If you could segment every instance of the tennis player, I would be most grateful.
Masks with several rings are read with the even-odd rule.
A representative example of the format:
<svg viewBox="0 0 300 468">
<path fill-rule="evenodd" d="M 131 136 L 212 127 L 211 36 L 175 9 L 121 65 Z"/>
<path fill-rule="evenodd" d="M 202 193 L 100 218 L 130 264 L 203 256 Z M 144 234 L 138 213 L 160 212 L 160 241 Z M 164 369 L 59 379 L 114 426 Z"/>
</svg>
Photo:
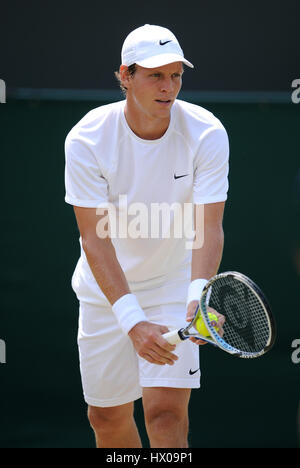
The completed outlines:
<svg viewBox="0 0 300 468">
<path fill-rule="evenodd" d="M 208 279 L 217 273 L 222 256 L 223 236 L 222 220 L 228 187 L 228 165 L 229 147 L 227 134 L 221 122 L 210 112 L 201 107 L 176 99 L 182 84 L 183 66 L 194 67 L 185 57 L 177 39 L 171 31 L 160 26 L 144 25 L 130 33 L 124 41 L 118 77 L 127 97 L 123 100 L 99 107 L 89 112 L 68 134 L 65 145 L 66 161 L 66 202 L 73 205 L 80 233 L 81 254 L 72 279 L 72 285 L 80 304 L 78 341 L 83 392 L 88 406 L 88 417 L 95 434 L 97 447 L 141 447 L 141 441 L 134 418 L 134 401 L 142 397 L 146 427 L 151 447 L 188 447 L 188 411 L 191 389 L 200 387 L 199 347 L 190 340 L 174 347 L 161 337 L 166 332 L 182 326 L 193 315 L 202 290 Z M 190 249 L 184 229 L 178 236 L 178 219 L 192 228 L 194 243 Z M 158 219 L 157 207 L 162 209 Z M 219 317 L 219 327 L 224 317 Z"/>
</svg>

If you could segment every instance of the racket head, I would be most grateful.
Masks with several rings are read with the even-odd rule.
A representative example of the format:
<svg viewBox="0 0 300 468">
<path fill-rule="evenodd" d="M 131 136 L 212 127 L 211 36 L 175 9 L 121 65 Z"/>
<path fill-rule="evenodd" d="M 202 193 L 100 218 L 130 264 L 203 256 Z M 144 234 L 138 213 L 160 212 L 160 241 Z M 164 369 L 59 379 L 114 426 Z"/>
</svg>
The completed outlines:
<svg viewBox="0 0 300 468">
<path fill-rule="evenodd" d="M 205 324 L 210 333 L 213 340 L 221 349 L 233 355 L 243 358 L 256 358 L 263 355 L 273 347 L 276 337 L 276 324 L 269 304 L 265 296 L 259 287 L 248 277 L 238 272 L 230 271 L 215 276 L 208 282 L 203 290 L 200 301 L 200 307 L 202 316 Z M 211 324 L 208 315 L 208 306 L 213 307 L 216 311 L 225 316 L 225 323 L 223 327 L 224 333 L 222 338 L 217 332 Z"/>
</svg>

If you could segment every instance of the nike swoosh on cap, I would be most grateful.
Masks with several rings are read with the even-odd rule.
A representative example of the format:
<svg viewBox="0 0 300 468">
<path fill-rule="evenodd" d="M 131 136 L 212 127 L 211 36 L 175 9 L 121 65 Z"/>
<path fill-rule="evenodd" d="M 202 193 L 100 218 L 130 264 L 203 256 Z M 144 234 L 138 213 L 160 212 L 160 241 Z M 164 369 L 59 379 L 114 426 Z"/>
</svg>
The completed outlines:
<svg viewBox="0 0 300 468">
<path fill-rule="evenodd" d="M 171 42 L 171 40 L 163 41 L 161 40 L 160 39 L 159 44 L 163 46 L 164 45 L 170 42 Z"/>
</svg>

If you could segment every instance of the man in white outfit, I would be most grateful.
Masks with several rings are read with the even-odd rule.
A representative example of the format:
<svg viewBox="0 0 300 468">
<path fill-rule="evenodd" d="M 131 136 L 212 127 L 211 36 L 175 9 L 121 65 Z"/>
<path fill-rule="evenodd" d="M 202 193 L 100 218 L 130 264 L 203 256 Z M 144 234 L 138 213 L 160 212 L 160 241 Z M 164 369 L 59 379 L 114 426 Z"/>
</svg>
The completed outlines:
<svg viewBox="0 0 300 468">
<path fill-rule="evenodd" d="M 183 64 L 192 68 L 173 33 L 159 26 L 145 25 L 129 33 L 123 45 L 118 79 L 126 93 L 126 99 L 91 110 L 70 132 L 66 139 L 66 202 L 73 205 L 80 233 L 81 254 L 72 279 L 72 285 L 80 304 L 78 340 L 82 383 L 90 423 L 95 433 L 97 447 L 141 447 L 141 442 L 133 415 L 134 401 L 142 397 L 146 427 L 151 447 L 188 447 L 188 411 L 191 389 L 200 387 L 199 349 L 193 338 L 176 346 L 171 345 L 161 336 L 169 330 L 182 327 L 193 316 L 203 288 L 209 278 L 217 273 L 223 253 L 223 214 L 228 188 L 228 167 L 229 147 L 227 134 L 221 122 L 210 112 L 201 107 L 176 99 L 182 84 Z M 192 249 L 186 232 L 192 232 L 194 241 Z M 225 319 L 218 314 L 220 328 Z"/>
</svg>

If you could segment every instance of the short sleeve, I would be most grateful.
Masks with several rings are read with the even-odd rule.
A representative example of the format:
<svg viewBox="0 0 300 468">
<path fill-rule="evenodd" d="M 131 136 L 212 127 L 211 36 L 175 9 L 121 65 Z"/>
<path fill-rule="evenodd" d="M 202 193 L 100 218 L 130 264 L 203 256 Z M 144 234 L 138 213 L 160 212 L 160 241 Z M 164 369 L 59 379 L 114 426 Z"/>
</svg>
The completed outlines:
<svg viewBox="0 0 300 468">
<path fill-rule="evenodd" d="M 229 143 L 227 133 L 224 127 L 220 127 L 211 129 L 204 135 L 201 142 L 196 156 L 194 162 L 194 177 L 193 198 L 194 204 L 201 204 L 221 202 L 227 200 L 228 184 L 229 158 Z"/>
<path fill-rule="evenodd" d="M 66 192 L 65 197 L 66 202 L 75 206 L 95 208 L 102 204 L 106 204 L 108 200 L 108 184 L 91 149 L 79 139 L 68 136 L 65 142 L 65 188 Z"/>
</svg>

